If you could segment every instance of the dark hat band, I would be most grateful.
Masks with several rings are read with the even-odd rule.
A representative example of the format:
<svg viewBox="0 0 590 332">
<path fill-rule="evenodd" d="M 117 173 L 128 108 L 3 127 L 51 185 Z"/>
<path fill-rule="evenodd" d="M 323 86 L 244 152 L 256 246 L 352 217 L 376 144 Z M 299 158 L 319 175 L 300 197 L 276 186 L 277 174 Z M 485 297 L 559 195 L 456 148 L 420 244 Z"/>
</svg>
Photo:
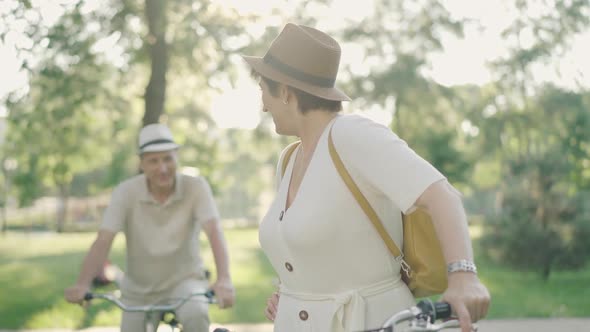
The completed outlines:
<svg viewBox="0 0 590 332">
<path fill-rule="evenodd" d="M 317 76 L 313 75 L 303 72 L 280 61 L 280 60 L 268 53 L 263 58 L 264 62 L 268 64 L 283 73 L 291 77 L 300 81 L 322 87 L 333 88 L 335 84 L 335 78 L 331 79 Z"/>
<path fill-rule="evenodd" d="M 156 144 L 167 143 L 175 143 L 174 141 L 167 139 L 160 139 L 151 141 L 145 143 L 139 147 L 139 150 L 143 150 L 145 148 L 150 145 Z"/>
</svg>

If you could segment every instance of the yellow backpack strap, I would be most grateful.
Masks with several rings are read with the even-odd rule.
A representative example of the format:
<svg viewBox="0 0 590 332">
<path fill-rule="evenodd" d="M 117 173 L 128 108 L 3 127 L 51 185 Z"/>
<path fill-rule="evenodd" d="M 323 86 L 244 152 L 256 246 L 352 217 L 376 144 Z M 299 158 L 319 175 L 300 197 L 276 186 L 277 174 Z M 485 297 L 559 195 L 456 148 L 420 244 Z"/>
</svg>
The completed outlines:
<svg viewBox="0 0 590 332">
<path fill-rule="evenodd" d="M 403 260 L 403 255 L 399 248 L 396 245 L 384 227 L 376 213 L 366 198 L 362 193 L 346 169 L 335 148 L 332 137 L 332 129 L 330 129 L 329 138 L 329 149 L 330 155 L 335 166 L 342 179 L 375 228 L 394 257 L 399 260 Z"/>
<path fill-rule="evenodd" d="M 296 142 L 290 144 L 286 149 L 284 153 L 282 158 L 281 173 L 281 179 L 284 175 L 287 167 L 289 163 L 290 158 L 295 150 L 299 145 L 301 143 L 300 141 L 296 141 Z"/>
</svg>

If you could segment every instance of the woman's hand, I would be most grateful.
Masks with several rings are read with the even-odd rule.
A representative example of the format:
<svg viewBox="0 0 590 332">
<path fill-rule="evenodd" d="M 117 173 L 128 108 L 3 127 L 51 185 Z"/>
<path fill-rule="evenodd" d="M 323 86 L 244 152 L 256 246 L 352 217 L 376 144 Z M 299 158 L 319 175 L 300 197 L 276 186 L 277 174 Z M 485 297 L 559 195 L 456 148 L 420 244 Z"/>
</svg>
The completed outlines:
<svg viewBox="0 0 590 332">
<path fill-rule="evenodd" d="M 271 295 L 271 296 L 267 301 L 267 306 L 265 310 L 265 317 L 271 321 L 274 321 L 276 314 L 278 306 L 279 299 L 280 295 L 276 292 Z"/>
<path fill-rule="evenodd" d="M 218 279 L 211 287 L 215 294 L 219 308 L 228 308 L 233 306 L 235 299 L 235 292 L 234 287 L 230 279 Z"/>
<path fill-rule="evenodd" d="M 479 280 L 476 274 L 469 272 L 454 272 L 449 274 L 448 279 L 448 287 L 442 296 L 442 300 L 448 302 L 451 306 L 454 313 L 459 319 L 462 332 L 469 332 L 473 331 L 472 323 L 474 323 L 486 316 L 490 302 L 490 295 L 487 289 Z"/>
</svg>

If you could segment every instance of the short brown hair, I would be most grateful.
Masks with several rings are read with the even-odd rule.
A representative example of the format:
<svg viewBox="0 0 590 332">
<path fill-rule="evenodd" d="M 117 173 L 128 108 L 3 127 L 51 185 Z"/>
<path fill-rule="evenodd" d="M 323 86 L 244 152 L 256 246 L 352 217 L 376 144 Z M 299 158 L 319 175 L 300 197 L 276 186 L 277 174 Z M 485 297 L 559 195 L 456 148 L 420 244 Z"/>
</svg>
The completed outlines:
<svg viewBox="0 0 590 332">
<path fill-rule="evenodd" d="M 299 108 L 303 114 L 313 109 L 319 109 L 332 112 L 337 112 L 342 110 L 342 102 L 340 101 L 328 100 L 308 93 L 288 85 L 285 86 L 297 97 Z M 277 97 L 278 93 L 279 82 L 273 80 L 261 75 L 253 70 L 251 73 L 253 77 L 262 79 L 269 88 L 269 90 L 272 96 Z"/>
</svg>

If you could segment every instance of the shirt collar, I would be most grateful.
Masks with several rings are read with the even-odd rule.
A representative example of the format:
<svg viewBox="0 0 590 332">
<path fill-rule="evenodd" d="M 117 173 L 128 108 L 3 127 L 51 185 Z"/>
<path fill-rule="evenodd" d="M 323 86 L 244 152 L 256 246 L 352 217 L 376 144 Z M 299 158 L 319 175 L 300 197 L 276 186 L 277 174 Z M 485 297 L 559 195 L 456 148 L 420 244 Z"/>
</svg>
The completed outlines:
<svg viewBox="0 0 590 332">
<path fill-rule="evenodd" d="M 176 172 L 175 179 L 174 191 L 169 198 L 163 205 L 165 205 L 175 201 L 181 200 L 183 196 L 184 191 L 183 190 L 182 175 Z M 147 178 L 144 173 L 142 176 L 142 181 L 140 197 L 140 201 L 152 203 L 156 204 L 160 204 L 153 197 L 149 191 L 147 180 Z"/>
</svg>

